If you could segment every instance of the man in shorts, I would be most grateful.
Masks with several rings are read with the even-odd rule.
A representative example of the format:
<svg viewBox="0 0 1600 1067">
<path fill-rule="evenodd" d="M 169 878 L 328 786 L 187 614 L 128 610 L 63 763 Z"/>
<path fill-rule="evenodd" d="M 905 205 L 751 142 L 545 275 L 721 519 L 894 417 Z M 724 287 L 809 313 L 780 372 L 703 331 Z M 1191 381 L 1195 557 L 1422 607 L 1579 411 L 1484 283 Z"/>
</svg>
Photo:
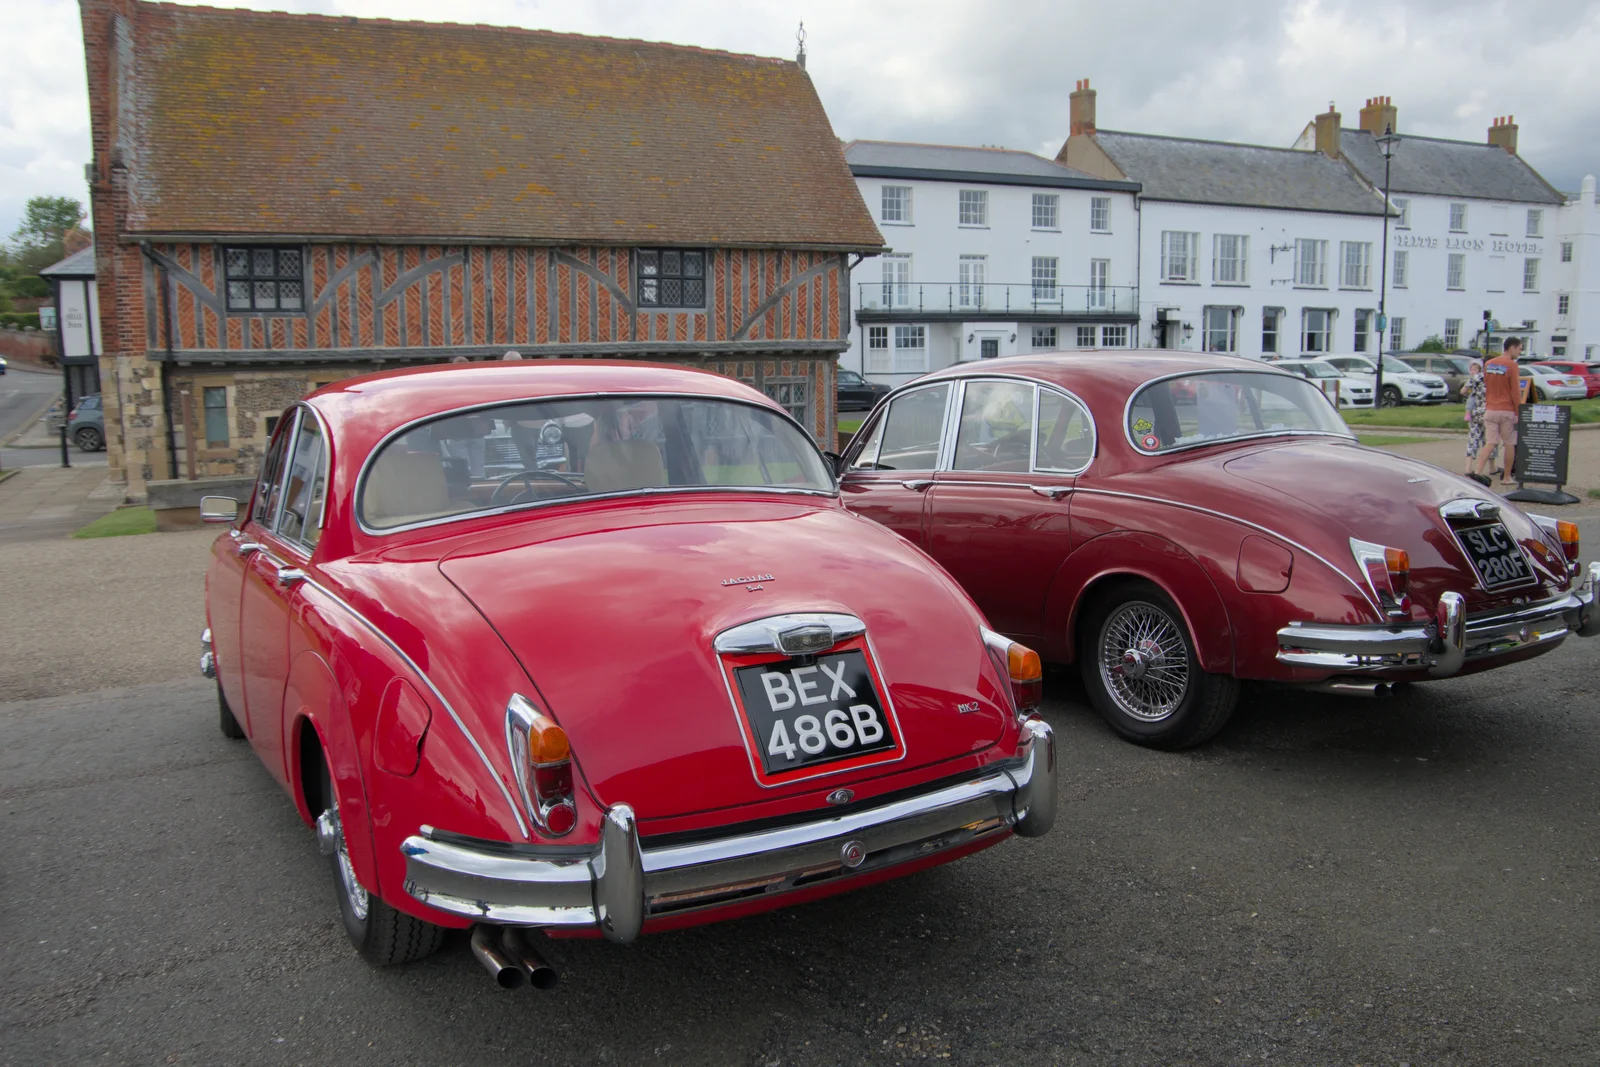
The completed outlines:
<svg viewBox="0 0 1600 1067">
<path fill-rule="evenodd" d="M 1510 484 L 1516 438 L 1517 411 L 1522 401 L 1523 389 L 1517 360 L 1522 350 L 1522 340 L 1509 337 L 1504 343 L 1502 354 L 1484 364 L 1485 399 L 1484 426 L 1484 444 L 1477 455 L 1471 477 L 1486 486 L 1492 483 L 1484 471 L 1499 444 L 1503 449 L 1500 472 L 1502 484 Z"/>
</svg>

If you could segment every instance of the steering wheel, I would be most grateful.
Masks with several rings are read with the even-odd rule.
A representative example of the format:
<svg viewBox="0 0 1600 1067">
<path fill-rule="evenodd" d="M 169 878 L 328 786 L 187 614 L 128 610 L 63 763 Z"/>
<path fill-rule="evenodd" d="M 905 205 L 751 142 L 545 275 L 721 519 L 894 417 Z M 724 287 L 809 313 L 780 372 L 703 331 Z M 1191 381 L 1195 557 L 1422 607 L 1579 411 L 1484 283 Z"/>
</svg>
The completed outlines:
<svg viewBox="0 0 1600 1067">
<path fill-rule="evenodd" d="M 546 470 L 526 469 L 505 476 L 497 483 L 488 506 L 493 507 L 502 503 L 502 494 L 512 482 L 520 480 L 524 483 L 524 489 L 516 494 L 508 503 L 520 503 L 532 488 L 532 478 L 537 477 L 545 477 L 575 489 L 582 489 L 582 484 L 558 472 Z"/>
</svg>

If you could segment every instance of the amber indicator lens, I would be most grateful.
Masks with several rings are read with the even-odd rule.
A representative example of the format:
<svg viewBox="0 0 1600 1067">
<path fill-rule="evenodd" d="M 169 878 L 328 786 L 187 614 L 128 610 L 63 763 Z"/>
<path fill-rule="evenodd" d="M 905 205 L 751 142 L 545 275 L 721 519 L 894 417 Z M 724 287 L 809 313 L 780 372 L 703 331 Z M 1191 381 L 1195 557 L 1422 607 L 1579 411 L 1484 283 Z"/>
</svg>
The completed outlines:
<svg viewBox="0 0 1600 1067">
<path fill-rule="evenodd" d="M 1579 529 L 1576 523 L 1565 520 L 1558 520 L 1556 524 L 1558 538 L 1562 545 L 1565 557 L 1569 561 L 1576 561 L 1579 557 L 1580 540 L 1579 535 Z"/>
<path fill-rule="evenodd" d="M 1392 591 L 1397 598 L 1403 599 L 1408 595 L 1410 563 L 1408 553 L 1404 550 L 1386 547 L 1384 551 L 1385 564 Z"/>
</svg>

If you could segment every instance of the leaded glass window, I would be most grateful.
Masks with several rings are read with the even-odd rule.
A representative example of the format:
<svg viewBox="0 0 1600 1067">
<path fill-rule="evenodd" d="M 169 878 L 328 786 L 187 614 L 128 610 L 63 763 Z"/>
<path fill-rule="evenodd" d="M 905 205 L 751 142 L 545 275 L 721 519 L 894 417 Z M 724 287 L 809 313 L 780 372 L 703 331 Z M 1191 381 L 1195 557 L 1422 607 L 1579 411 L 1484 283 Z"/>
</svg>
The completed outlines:
<svg viewBox="0 0 1600 1067">
<path fill-rule="evenodd" d="M 233 311 L 282 311 L 299 312 L 305 310 L 304 255 L 301 248 L 259 247 L 230 247 L 224 249 L 226 296 L 228 310 Z"/>
<path fill-rule="evenodd" d="M 706 269 L 706 254 L 700 250 L 642 249 L 637 253 L 638 271 L 638 305 L 645 308 L 704 308 L 706 299 L 705 275 Z"/>
</svg>

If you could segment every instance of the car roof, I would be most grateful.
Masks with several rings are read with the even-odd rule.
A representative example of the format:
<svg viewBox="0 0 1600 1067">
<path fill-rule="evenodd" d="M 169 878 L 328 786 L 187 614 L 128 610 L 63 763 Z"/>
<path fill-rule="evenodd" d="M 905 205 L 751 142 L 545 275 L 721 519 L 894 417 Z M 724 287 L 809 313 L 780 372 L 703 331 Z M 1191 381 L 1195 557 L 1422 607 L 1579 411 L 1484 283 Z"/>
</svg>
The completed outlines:
<svg viewBox="0 0 1600 1067">
<path fill-rule="evenodd" d="M 961 363 L 935 371 L 914 381 L 918 385 L 954 378 L 1000 375 L 1026 376 L 1071 389 L 1077 388 L 1086 374 L 1104 383 L 1131 389 L 1159 377 L 1211 371 L 1275 371 L 1276 364 L 1250 358 L 1160 349 L 1113 349 L 1041 353 L 1001 357 Z"/>
</svg>

